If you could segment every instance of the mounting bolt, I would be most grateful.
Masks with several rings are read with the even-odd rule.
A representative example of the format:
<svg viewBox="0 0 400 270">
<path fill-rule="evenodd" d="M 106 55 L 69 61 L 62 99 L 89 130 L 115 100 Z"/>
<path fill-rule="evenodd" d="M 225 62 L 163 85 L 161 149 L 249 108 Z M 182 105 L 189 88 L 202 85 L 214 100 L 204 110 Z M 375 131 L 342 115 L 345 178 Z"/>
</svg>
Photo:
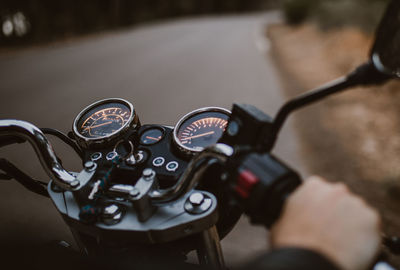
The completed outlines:
<svg viewBox="0 0 400 270">
<path fill-rule="evenodd" d="M 84 165 L 85 169 L 90 172 L 91 170 L 92 172 L 95 168 L 96 170 L 97 164 L 92 161 L 87 161 Z"/>
<path fill-rule="evenodd" d="M 104 212 L 102 212 L 106 215 L 110 215 L 113 216 L 119 211 L 119 207 L 117 205 L 113 204 L 111 205 L 110 205 L 104 208 Z"/>
<path fill-rule="evenodd" d="M 112 225 L 116 224 L 121 221 L 122 217 L 122 212 L 121 208 L 117 205 L 116 204 L 112 204 L 107 206 L 106 205 L 103 209 L 102 214 L 102 219 L 104 223 L 108 225 Z"/>
<path fill-rule="evenodd" d="M 198 192 L 191 194 L 191 196 L 189 198 L 190 203 L 195 207 L 200 206 L 204 201 L 204 195 L 202 193 Z"/>
<path fill-rule="evenodd" d="M 71 187 L 74 188 L 78 187 L 80 184 L 79 180 L 73 180 L 70 184 Z"/>
<path fill-rule="evenodd" d="M 140 195 L 140 192 L 137 188 L 133 187 L 133 188 L 129 193 L 130 196 L 134 198 Z"/>
<path fill-rule="evenodd" d="M 150 168 L 147 168 L 143 170 L 142 174 L 145 179 L 149 179 L 154 177 L 155 175 L 155 171 Z"/>
<path fill-rule="evenodd" d="M 208 196 L 208 195 L 201 192 L 193 192 L 187 199 L 184 205 L 184 208 L 188 213 L 193 214 L 201 214 L 209 210 L 213 203 L 213 199 Z"/>
</svg>

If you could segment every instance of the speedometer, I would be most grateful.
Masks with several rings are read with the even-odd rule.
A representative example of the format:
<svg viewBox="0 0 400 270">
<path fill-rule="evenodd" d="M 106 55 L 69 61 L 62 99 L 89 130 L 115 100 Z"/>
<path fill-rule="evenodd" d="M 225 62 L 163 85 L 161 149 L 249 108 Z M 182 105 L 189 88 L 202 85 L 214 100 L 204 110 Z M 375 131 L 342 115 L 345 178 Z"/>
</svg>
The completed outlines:
<svg viewBox="0 0 400 270">
<path fill-rule="evenodd" d="M 174 140 L 179 149 L 185 152 L 194 153 L 202 151 L 205 148 L 218 142 L 226 128 L 230 115 L 230 111 L 221 108 L 213 107 L 206 108 L 203 108 L 192 112 L 184 116 L 176 125 L 174 131 Z"/>
<path fill-rule="evenodd" d="M 121 99 L 105 99 L 92 104 L 83 110 L 75 119 L 73 127 L 74 133 L 81 145 L 88 146 L 93 143 L 103 143 L 120 135 L 127 129 L 130 127 L 135 127 L 139 122 L 132 104 L 125 100 Z"/>
</svg>

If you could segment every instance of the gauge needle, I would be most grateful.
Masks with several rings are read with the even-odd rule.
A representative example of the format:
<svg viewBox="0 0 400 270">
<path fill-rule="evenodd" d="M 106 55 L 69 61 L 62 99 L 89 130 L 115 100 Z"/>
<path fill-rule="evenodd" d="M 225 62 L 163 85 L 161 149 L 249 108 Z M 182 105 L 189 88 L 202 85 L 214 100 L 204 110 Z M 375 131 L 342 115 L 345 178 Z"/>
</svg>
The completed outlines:
<svg viewBox="0 0 400 270">
<path fill-rule="evenodd" d="M 161 136 L 157 138 L 152 137 L 150 136 L 146 136 L 147 139 L 149 139 L 157 141 L 161 139 Z"/>
<path fill-rule="evenodd" d="M 110 122 L 107 122 L 93 126 L 87 127 L 83 130 L 87 130 L 90 129 L 95 128 L 106 125 L 113 123 L 113 121 L 108 121 Z"/>
<path fill-rule="evenodd" d="M 190 137 L 182 138 L 182 140 L 187 140 L 201 137 L 213 134 L 215 133 L 215 131 L 211 131 L 206 133 L 195 135 Z"/>
</svg>

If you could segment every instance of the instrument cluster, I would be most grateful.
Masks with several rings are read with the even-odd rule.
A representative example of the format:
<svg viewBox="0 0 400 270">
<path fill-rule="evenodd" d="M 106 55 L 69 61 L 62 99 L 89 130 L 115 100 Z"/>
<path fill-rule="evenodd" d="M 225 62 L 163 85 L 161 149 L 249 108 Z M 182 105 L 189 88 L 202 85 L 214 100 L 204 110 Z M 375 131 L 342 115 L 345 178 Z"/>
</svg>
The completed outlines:
<svg viewBox="0 0 400 270">
<path fill-rule="evenodd" d="M 97 145 L 102 146 L 121 136 L 130 129 L 140 126 L 140 123 L 132 104 L 126 100 L 113 98 L 115 99 L 109 99 L 101 100 L 90 105 L 81 112 L 78 115 L 75 119 L 73 125 L 73 131 L 79 145 L 83 148 L 89 148 Z"/>
<path fill-rule="evenodd" d="M 99 164 L 113 160 L 117 156 L 123 157 L 124 161 L 120 168 L 120 173 L 140 176 L 144 168 L 152 168 L 157 174 L 160 179 L 160 185 L 167 187 L 175 183 L 186 167 L 192 156 L 200 152 L 205 148 L 218 142 L 227 126 L 230 115 L 230 111 L 222 108 L 210 107 L 199 109 L 191 112 L 182 117 L 177 123 L 174 128 L 161 125 L 141 125 L 133 105 L 126 100 L 115 98 L 97 101 L 84 109 L 75 119 L 73 125 L 73 131 L 75 139 L 85 153 L 85 161 L 91 160 Z M 126 175 L 121 175 L 120 179 L 131 179 Z"/>
<path fill-rule="evenodd" d="M 208 107 L 209 108 L 204 108 L 191 112 L 183 117 L 177 124 L 174 129 L 174 143 L 183 151 L 187 153 L 193 153 L 200 152 L 205 148 L 218 142 L 226 128 L 229 120 L 230 112 L 222 108 Z"/>
</svg>

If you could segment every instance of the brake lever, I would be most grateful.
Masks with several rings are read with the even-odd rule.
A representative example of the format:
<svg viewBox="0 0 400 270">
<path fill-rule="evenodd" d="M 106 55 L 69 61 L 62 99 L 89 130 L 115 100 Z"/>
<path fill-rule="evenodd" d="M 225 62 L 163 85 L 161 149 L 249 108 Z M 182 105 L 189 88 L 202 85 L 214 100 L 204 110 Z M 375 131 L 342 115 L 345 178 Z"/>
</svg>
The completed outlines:
<svg viewBox="0 0 400 270">
<path fill-rule="evenodd" d="M 53 149 L 50 143 L 45 136 L 42 131 L 35 126 L 25 121 L 9 119 L 0 120 L 0 137 L 5 138 L 16 137 L 29 142 L 34 149 L 44 169 L 50 178 L 54 180 L 57 185 L 66 190 L 75 190 L 80 188 L 81 184 L 77 178 L 73 176 L 67 171 L 66 171 L 58 161 Z"/>
<path fill-rule="evenodd" d="M 26 140 L 22 138 L 13 136 L 2 136 L 0 140 L 0 148 L 8 145 L 15 144 L 20 144 L 26 142 Z"/>
<path fill-rule="evenodd" d="M 3 180 L 9 180 L 14 179 L 30 191 L 43 196 L 45 197 L 49 197 L 49 195 L 46 188 L 46 183 L 36 180 L 32 178 L 31 177 L 20 170 L 14 165 L 12 163 L 5 159 L 0 159 L 0 169 L 6 173 L 4 175 L 0 173 L 0 179 Z"/>
</svg>

